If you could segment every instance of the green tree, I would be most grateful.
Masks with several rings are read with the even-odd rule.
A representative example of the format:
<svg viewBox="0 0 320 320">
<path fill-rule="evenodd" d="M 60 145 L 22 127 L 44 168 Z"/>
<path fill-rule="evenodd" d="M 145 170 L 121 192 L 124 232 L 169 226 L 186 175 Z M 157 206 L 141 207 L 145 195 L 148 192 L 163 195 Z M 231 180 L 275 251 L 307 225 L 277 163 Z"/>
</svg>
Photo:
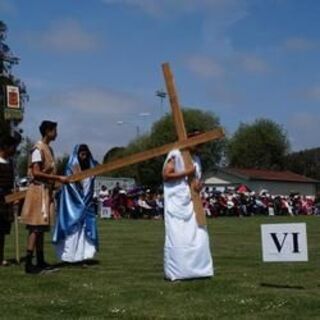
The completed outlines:
<svg viewBox="0 0 320 320">
<path fill-rule="evenodd" d="M 287 169 L 296 173 L 304 175 L 308 177 L 316 179 L 320 181 L 320 148 L 314 148 L 312 149 L 304 150 L 296 152 L 290 153 L 286 158 L 286 169 Z"/>
<path fill-rule="evenodd" d="M 26 137 L 20 145 L 17 154 L 16 161 L 16 165 L 17 173 L 20 178 L 27 176 L 28 170 L 28 164 L 31 151 L 32 147 L 33 147 L 34 143 L 29 137 Z"/>
<path fill-rule="evenodd" d="M 110 160 L 115 159 L 125 151 L 125 148 L 123 147 L 113 147 L 106 153 L 103 159 L 104 164 L 105 163 Z"/>
<path fill-rule="evenodd" d="M 56 164 L 57 174 L 60 175 L 64 175 L 65 169 L 69 159 L 69 155 L 67 154 L 65 154 L 61 156 L 56 158 Z"/>
<path fill-rule="evenodd" d="M 127 147 L 121 150 L 116 157 L 118 158 L 146 150 L 164 145 L 177 140 L 172 118 L 171 114 L 167 114 L 154 124 L 151 129 L 150 133 L 139 137 L 130 142 Z M 162 180 L 161 173 L 165 156 L 154 159 L 120 170 L 113 174 L 115 176 L 125 176 L 135 178 L 138 183 L 149 186 L 157 186 L 161 184 Z M 202 131 L 207 131 L 215 128 L 220 127 L 219 118 L 211 112 L 207 112 L 197 109 L 184 109 L 182 110 L 187 131 L 191 131 L 195 129 Z M 201 157 L 204 171 L 212 170 L 220 161 L 225 143 L 224 139 L 219 141 L 209 142 L 201 147 Z"/>
<path fill-rule="evenodd" d="M 10 123 L 4 116 L 5 96 L 5 92 L 4 90 L 5 86 L 10 85 L 16 86 L 19 88 L 20 98 L 20 102 L 23 107 L 28 98 L 26 88 L 23 82 L 12 74 L 12 67 L 19 63 L 19 59 L 13 54 L 9 47 L 5 42 L 7 31 L 7 27 L 5 23 L 0 20 L 0 135 L 9 134 L 11 130 Z M 10 122 L 15 127 L 23 120 L 21 119 L 15 119 Z"/>
<path fill-rule="evenodd" d="M 272 169 L 276 170 L 284 168 L 285 157 L 288 153 L 290 147 L 286 132 L 285 131 L 282 126 L 271 120 L 267 119 L 258 119 L 250 124 L 241 123 L 240 125 L 229 142 L 227 152 L 227 156 L 229 160 L 230 166 L 241 168 L 249 168 Z"/>
</svg>

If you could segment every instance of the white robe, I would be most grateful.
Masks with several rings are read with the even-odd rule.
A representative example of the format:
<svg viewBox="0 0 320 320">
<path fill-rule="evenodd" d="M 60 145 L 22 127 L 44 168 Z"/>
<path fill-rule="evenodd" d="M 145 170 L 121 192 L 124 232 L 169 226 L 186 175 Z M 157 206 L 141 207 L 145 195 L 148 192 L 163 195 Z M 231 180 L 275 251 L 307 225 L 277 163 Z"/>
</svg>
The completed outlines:
<svg viewBox="0 0 320 320">
<path fill-rule="evenodd" d="M 95 246 L 89 241 L 85 235 L 85 226 L 84 226 L 76 232 L 70 235 L 64 240 L 59 242 L 56 246 L 56 252 L 58 257 L 61 261 L 68 262 L 78 262 L 93 258 L 96 252 Z"/>
<path fill-rule="evenodd" d="M 59 242 L 56 246 L 55 244 L 57 257 L 62 261 L 67 262 L 80 262 L 88 259 L 92 259 L 96 252 L 96 248 L 94 244 L 88 240 L 85 234 L 85 224 L 75 232 Z M 89 188 L 89 179 L 84 179 L 82 182 L 84 188 Z"/>
<path fill-rule="evenodd" d="M 166 279 L 173 281 L 180 279 L 188 279 L 206 277 L 211 277 L 214 273 L 207 228 L 198 226 L 193 208 L 189 185 L 186 178 L 170 181 L 164 183 L 165 219 L 165 234 L 164 257 L 164 271 Z M 175 168 L 176 172 L 184 171 L 184 165 L 182 156 L 180 150 L 174 150 L 169 153 L 163 166 L 167 164 L 168 160 L 174 158 Z M 199 180 L 201 176 L 201 168 L 199 158 L 193 158 L 196 169 L 196 176 Z"/>
</svg>

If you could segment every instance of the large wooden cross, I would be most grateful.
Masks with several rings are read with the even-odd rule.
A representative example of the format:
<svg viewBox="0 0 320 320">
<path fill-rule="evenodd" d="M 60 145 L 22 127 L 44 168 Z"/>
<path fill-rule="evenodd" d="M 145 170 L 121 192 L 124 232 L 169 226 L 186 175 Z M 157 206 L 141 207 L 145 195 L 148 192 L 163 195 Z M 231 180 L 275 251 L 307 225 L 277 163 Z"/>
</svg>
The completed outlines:
<svg viewBox="0 0 320 320">
<path fill-rule="evenodd" d="M 188 148 L 214 140 L 220 139 L 224 136 L 224 132 L 222 128 L 215 129 L 198 135 L 191 138 L 187 138 L 187 134 L 185 129 L 183 117 L 179 104 L 173 77 L 168 63 L 162 64 L 162 66 L 173 115 L 174 123 L 179 141 L 131 155 L 124 158 L 116 159 L 91 169 L 86 170 L 75 174 L 69 177 L 70 182 L 76 182 L 88 177 L 97 175 L 117 170 L 127 166 L 139 163 L 168 153 L 174 149 L 181 149 L 186 166 L 189 167 L 192 165 L 192 159 L 189 151 L 187 151 Z M 196 214 L 197 221 L 199 225 L 205 225 L 206 221 L 204 212 L 199 193 L 195 191 L 194 186 L 195 180 L 190 180 L 190 188 Z M 7 204 L 24 198 L 26 192 L 16 192 L 5 197 Z"/>
<path fill-rule="evenodd" d="M 167 92 L 169 96 L 173 119 L 176 131 L 178 137 L 178 141 L 181 142 L 187 139 L 187 132 L 185 126 L 182 112 L 180 107 L 173 76 L 170 67 L 168 63 L 164 63 L 162 67 L 167 89 Z M 189 179 L 189 185 L 195 213 L 196 213 L 196 218 L 199 225 L 206 225 L 206 217 L 203 206 L 200 194 L 195 188 L 196 181 L 195 177 Z M 192 157 L 189 150 L 182 150 L 182 154 L 185 166 L 190 168 L 193 164 Z"/>
</svg>

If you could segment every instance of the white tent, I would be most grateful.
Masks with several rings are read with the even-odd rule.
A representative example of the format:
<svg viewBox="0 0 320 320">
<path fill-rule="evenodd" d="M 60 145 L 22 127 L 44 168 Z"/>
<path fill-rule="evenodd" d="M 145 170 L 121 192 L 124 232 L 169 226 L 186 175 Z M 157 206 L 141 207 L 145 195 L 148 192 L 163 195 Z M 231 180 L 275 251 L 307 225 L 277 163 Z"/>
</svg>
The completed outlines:
<svg viewBox="0 0 320 320">
<path fill-rule="evenodd" d="M 211 178 L 207 178 L 204 183 L 207 186 L 226 186 L 230 185 L 230 182 L 216 177 L 209 177 Z"/>
</svg>

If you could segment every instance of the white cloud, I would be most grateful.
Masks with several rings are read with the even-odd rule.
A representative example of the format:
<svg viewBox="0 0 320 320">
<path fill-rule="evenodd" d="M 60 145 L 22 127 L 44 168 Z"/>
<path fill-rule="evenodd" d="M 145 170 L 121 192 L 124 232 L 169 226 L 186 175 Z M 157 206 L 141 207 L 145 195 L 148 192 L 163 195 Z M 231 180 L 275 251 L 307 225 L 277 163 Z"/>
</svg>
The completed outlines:
<svg viewBox="0 0 320 320">
<path fill-rule="evenodd" d="M 201 77 L 209 78 L 212 77 L 220 77 L 224 75 L 224 70 L 222 66 L 212 58 L 207 56 L 194 55 L 186 59 L 186 64 L 189 70 L 198 75 Z"/>
<path fill-rule="evenodd" d="M 51 23 L 48 29 L 40 32 L 31 33 L 27 34 L 26 38 L 30 45 L 49 51 L 52 51 L 62 53 L 87 52 L 95 51 L 99 47 L 101 43 L 96 35 L 90 33 L 83 28 L 80 23 L 75 20 L 71 19 L 66 19 L 60 20 Z"/>
<path fill-rule="evenodd" d="M 226 108 L 229 110 L 239 110 L 240 106 L 243 105 L 246 100 L 246 99 L 242 92 L 236 88 L 232 87 L 226 83 L 219 83 L 217 84 L 208 88 L 207 92 L 208 94 L 211 98 L 214 104 L 214 108 L 220 110 L 225 110 Z"/>
<path fill-rule="evenodd" d="M 200 76 L 208 78 L 213 77 L 220 77 L 224 75 L 226 71 L 224 65 L 228 65 L 235 58 L 236 52 L 233 46 L 232 40 L 228 35 L 229 29 L 249 14 L 250 4 L 252 0 L 100 0 L 108 6 L 115 5 L 134 8 L 152 16 L 159 18 L 169 18 L 187 14 L 200 14 L 202 26 L 201 36 L 202 44 L 198 48 L 198 52 L 186 59 L 185 63 L 188 69 Z M 260 60 L 251 58 L 251 60 L 244 61 L 243 64 L 252 72 L 265 72 L 267 68 L 265 64 Z"/>
<path fill-rule="evenodd" d="M 33 90 L 45 89 L 49 88 L 49 84 L 47 80 L 45 79 L 32 76 L 31 77 L 25 76 L 23 80 L 26 85 L 28 90 L 30 89 Z"/>
<path fill-rule="evenodd" d="M 319 42 L 314 40 L 309 39 L 302 37 L 290 37 L 284 41 L 283 46 L 287 51 L 299 52 L 300 51 L 302 52 L 311 50 L 316 48 L 319 47 Z"/>
<path fill-rule="evenodd" d="M 161 7 L 160 1 L 155 1 L 149 0 L 151 1 L 145 0 L 147 1 L 141 0 L 102 0 L 102 2 L 108 5 L 122 5 L 126 6 L 135 7 L 144 11 L 150 14 L 155 15 L 159 14 L 162 10 L 162 5 Z"/>
<path fill-rule="evenodd" d="M 251 74 L 265 74 L 271 72 L 272 69 L 269 65 L 264 59 L 253 54 L 247 53 L 240 53 L 234 52 L 227 57 L 222 57 L 214 58 L 213 56 L 197 55 L 196 54 L 189 57 L 185 60 L 185 64 L 188 69 L 195 74 L 203 78 L 211 78 L 215 77 L 217 78 L 232 79 L 234 75 L 245 72 Z"/>
<path fill-rule="evenodd" d="M 16 7 L 13 0 L 0 0 L 0 11 L 3 15 L 4 13 L 8 14 L 11 14 L 16 13 Z"/>
<path fill-rule="evenodd" d="M 141 132 L 148 126 L 147 122 L 152 120 L 149 118 L 139 118 L 139 113 L 148 111 L 148 107 L 147 103 L 138 97 L 124 92 L 117 92 L 103 88 L 73 88 L 68 91 L 55 93 L 35 100 L 31 100 L 27 107 L 26 117 L 24 123 L 27 135 L 35 139 L 38 137 L 37 125 L 43 120 L 48 119 L 57 121 L 59 125 L 59 136 L 55 145 L 56 154 L 70 153 L 74 145 L 78 143 L 87 143 L 91 148 L 98 159 L 101 159 L 107 150 L 113 146 L 126 145 L 128 141 L 134 138 L 136 134 L 136 126 L 140 126 Z M 125 120 L 127 125 L 120 126 L 116 125 L 118 120 Z"/>
<path fill-rule="evenodd" d="M 259 57 L 251 54 L 240 54 L 238 58 L 240 64 L 243 69 L 248 72 L 260 74 L 268 73 L 271 69 L 269 65 L 268 65 L 266 61 Z"/>
<path fill-rule="evenodd" d="M 202 32 L 202 46 L 199 47 L 198 52 L 186 60 L 186 66 L 193 72 L 203 77 L 225 77 L 232 78 L 235 74 L 243 71 L 254 74 L 265 74 L 271 72 L 271 67 L 262 56 L 249 52 L 240 52 L 234 47 L 232 38 L 229 34 L 229 30 L 237 24 L 241 20 L 250 14 L 250 0 L 227 0 L 179 1 L 173 1 L 181 10 L 188 11 L 200 11 L 203 13 Z M 166 1 L 162 2 L 158 1 L 165 7 Z"/>
<path fill-rule="evenodd" d="M 174 14 L 196 12 L 205 12 L 219 10 L 227 10 L 236 6 L 238 7 L 239 3 L 243 3 L 243 0 L 180 0 L 115 0 L 100 0 L 107 5 L 118 5 L 127 6 L 139 9 L 149 14 L 154 15 L 168 15 Z"/>
<path fill-rule="evenodd" d="M 65 92 L 47 97 L 50 105 L 61 108 L 68 108 L 68 110 L 73 110 L 80 111 L 84 113 L 96 113 L 105 116 L 105 115 L 110 116 L 120 114 L 142 112 L 141 106 L 142 108 L 143 102 L 139 99 L 129 94 L 121 92 L 117 92 L 112 90 L 95 87 L 96 88 L 75 88 Z"/>
<path fill-rule="evenodd" d="M 309 148 L 319 147 L 320 125 L 319 127 L 320 119 L 320 115 L 312 113 L 301 112 L 299 113 L 295 113 L 289 118 L 288 125 L 291 139 L 293 142 L 293 149 L 298 150 Z"/>
<path fill-rule="evenodd" d="M 309 99 L 309 100 L 320 101 L 320 84 L 316 84 L 312 86 L 311 87 L 306 89 L 303 93 L 303 97 Z"/>
</svg>

